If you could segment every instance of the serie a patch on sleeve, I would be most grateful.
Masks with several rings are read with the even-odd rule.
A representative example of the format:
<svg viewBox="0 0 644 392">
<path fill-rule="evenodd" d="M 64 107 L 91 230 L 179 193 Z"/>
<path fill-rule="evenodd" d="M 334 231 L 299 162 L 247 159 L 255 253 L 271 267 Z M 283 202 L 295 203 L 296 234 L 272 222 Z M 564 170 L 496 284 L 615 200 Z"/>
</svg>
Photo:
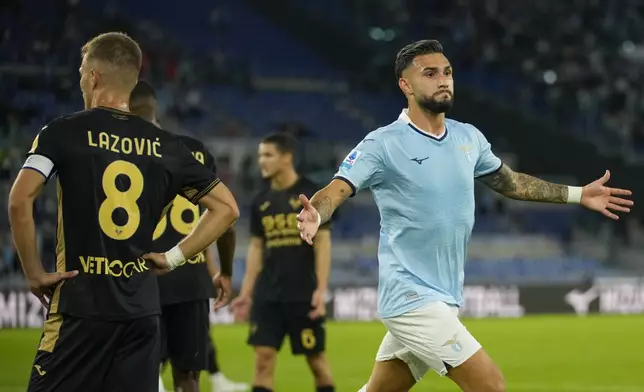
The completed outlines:
<svg viewBox="0 0 644 392">
<path fill-rule="evenodd" d="M 341 165 L 341 168 L 347 169 L 351 169 L 359 158 L 361 154 L 361 152 L 357 150 L 352 150 L 343 161 Z"/>
</svg>

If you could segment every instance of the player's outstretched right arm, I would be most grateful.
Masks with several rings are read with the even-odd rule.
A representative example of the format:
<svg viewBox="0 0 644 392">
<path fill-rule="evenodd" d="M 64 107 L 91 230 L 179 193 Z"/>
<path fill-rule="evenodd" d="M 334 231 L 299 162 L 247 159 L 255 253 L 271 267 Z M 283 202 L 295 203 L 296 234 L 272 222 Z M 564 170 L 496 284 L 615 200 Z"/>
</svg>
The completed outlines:
<svg viewBox="0 0 644 392">
<path fill-rule="evenodd" d="M 333 179 L 326 187 L 315 193 L 310 200 L 304 195 L 300 195 L 300 200 L 305 208 L 299 216 L 300 222 L 304 223 L 308 221 L 316 223 L 316 233 L 319 226 L 329 221 L 336 209 L 353 194 L 353 189 L 345 180 Z"/>
<path fill-rule="evenodd" d="M 343 161 L 333 180 L 324 188 L 316 193 L 310 200 L 304 195 L 300 195 L 300 199 L 304 207 L 298 217 L 301 238 L 311 245 L 320 225 L 328 221 L 339 206 L 346 200 L 362 189 L 378 185 L 382 180 L 385 169 L 385 153 L 382 141 L 378 139 L 377 131 L 370 134 L 357 145 L 355 149 L 351 151 Z"/>
<path fill-rule="evenodd" d="M 316 209 L 320 216 L 320 225 L 329 221 L 335 210 L 351 196 L 353 192 L 352 188 L 348 185 L 346 181 L 334 179 L 327 186 L 316 193 L 310 200 L 311 206 Z"/>
<path fill-rule="evenodd" d="M 303 206 L 302 210 L 298 216 L 298 226 L 301 238 L 311 245 L 313 244 L 313 239 L 317 233 L 320 226 L 325 222 L 329 221 L 335 210 L 347 199 L 351 196 L 353 192 L 352 187 L 342 180 L 334 179 L 327 186 L 316 193 L 310 200 L 304 195 L 299 196 Z"/>
</svg>

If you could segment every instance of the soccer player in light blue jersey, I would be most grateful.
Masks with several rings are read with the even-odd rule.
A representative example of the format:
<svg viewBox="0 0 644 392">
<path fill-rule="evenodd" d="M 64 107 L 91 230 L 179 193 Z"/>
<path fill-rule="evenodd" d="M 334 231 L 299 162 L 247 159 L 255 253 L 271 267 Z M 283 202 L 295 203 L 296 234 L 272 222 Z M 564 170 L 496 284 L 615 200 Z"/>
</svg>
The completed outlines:
<svg viewBox="0 0 644 392">
<path fill-rule="evenodd" d="M 319 226 L 328 220 L 337 207 L 360 190 L 370 188 L 381 215 L 380 239 L 378 252 L 379 266 L 378 308 L 380 316 L 388 331 L 381 344 L 370 379 L 360 392 L 407 392 L 431 368 L 441 375 L 447 375 L 465 392 L 497 392 L 505 390 L 504 379 L 499 369 L 459 320 L 457 311 L 463 303 L 464 267 L 468 243 L 474 223 L 474 180 L 478 179 L 495 191 L 512 199 L 551 203 L 577 203 L 613 219 L 619 219 L 612 211 L 629 212 L 632 201 L 619 197 L 631 195 L 631 191 L 606 187 L 610 173 L 583 187 L 554 184 L 513 170 L 494 155 L 484 135 L 472 125 L 445 118 L 445 114 L 453 105 L 453 70 L 438 40 L 423 40 L 408 45 L 398 53 L 395 66 L 399 86 L 407 98 L 408 106 L 393 123 L 369 133 L 345 159 L 331 183 L 308 200 L 305 195 L 300 196 L 304 208 L 298 217 L 301 237 L 311 245 Z"/>
</svg>

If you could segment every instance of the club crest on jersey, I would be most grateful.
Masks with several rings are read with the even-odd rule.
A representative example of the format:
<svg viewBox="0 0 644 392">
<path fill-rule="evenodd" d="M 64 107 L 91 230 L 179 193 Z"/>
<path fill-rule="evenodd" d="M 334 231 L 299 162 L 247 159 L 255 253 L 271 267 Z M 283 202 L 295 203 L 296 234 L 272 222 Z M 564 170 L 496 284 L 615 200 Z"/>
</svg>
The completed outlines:
<svg viewBox="0 0 644 392">
<path fill-rule="evenodd" d="M 347 169 L 351 169 L 361 154 L 361 152 L 356 150 L 352 150 L 347 156 L 344 160 L 341 165 L 341 167 Z"/>
<path fill-rule="evenodd" d="M 471 162 L 471 147 L 468 143 L 467 145 L 461 145 L 457 147 L 466 155 L 466 156 L 469 162 Z"/>
</svg>

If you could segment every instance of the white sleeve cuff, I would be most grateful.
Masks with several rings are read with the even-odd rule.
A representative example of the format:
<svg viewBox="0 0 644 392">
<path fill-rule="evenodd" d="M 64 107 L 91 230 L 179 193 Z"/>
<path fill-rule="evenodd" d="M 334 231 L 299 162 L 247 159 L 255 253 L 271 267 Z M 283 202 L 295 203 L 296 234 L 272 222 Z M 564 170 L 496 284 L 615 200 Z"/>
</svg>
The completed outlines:
<svg viewBox="0 0 644 392">
<path fill-rule="evenodd" d="M 45 178 L 49 178 L 49 177 L 52 172 L 54 167 L 54 163 L 48 158 L 42 155 L 34 154 L 28 157 L 23 165 L 23 168 L 29 168 L 37 171 L 41 173 Z"/>
</svg>

